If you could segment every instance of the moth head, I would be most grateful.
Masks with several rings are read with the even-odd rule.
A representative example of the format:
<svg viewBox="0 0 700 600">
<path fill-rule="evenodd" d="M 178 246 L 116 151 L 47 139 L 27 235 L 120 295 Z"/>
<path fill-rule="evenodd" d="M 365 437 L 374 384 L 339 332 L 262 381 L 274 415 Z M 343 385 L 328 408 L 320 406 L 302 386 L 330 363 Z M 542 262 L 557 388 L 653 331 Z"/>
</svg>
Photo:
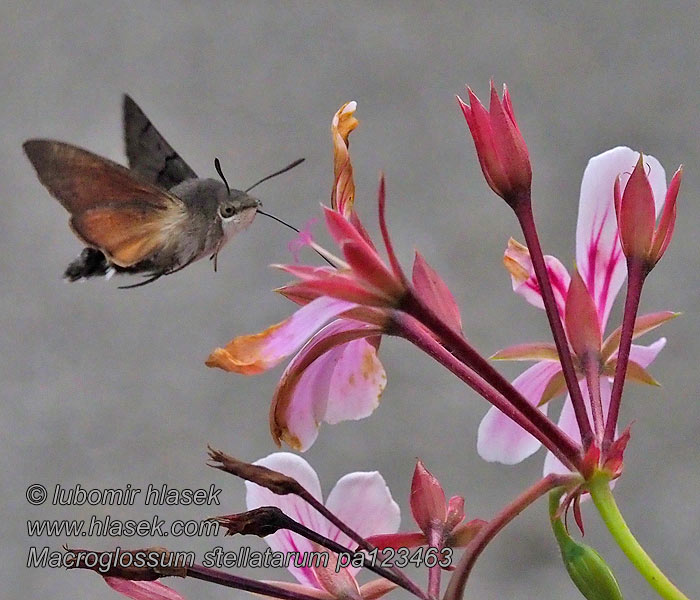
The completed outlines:
<svg viewBox="0 0 700 600">
<path fill-rule="evenodd" d="M 222 189 L 219 195 L 218 201 L 217 215 L 221 220 L 224 225 L 232 224 L 235 225 L 248 225 L 252 222 L 258 207 L 262 205 L 259 200 L 239 190 L 232 190 Z"/>
<path fill-rule="evenodd" d="M 248 192 L 260 184 L 289 170 L 301 164 L 305 159 L 298 159 L 282 169 L 264 177 L 243 191 L 231 189 L 222 171 L 219 159 L 215 158 L 214 165 L 225 187 L 225 197 L 223 188 L 219 195 L 219 201 L 217 215 L 224 225 L 229 223 L 235 225 L 237 229 L 245 228 L 251 223 L 256 213 L 262 204 L 259 200 L 248 195 Z M 278 221 L 298 232 L 297 229 L 274 216 L 260 211 L 261 213 Z"/>
<path fill-rule="evenodd" d="M 224 186 L 219 190 L 218 197 L 217 217 L 219 218 L 224 226 L 229 225 L 233 225 L 238 229 L 247 227 L 253 221 L 257 208 L 262 205 L 259 200 L 248 195 L 246 191 L 242 191 L 230 188 L 221 168 L 219 159 L 217 157 L 214 163 L 217 171 L 223 182 Z"/>
</svg>

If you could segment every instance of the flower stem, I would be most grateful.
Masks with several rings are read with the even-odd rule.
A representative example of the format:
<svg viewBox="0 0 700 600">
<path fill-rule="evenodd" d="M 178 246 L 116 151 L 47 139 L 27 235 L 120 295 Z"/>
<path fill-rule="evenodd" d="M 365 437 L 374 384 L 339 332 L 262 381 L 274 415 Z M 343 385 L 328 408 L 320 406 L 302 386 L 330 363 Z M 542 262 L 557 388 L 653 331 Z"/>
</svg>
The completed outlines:
<svg viewBox="0 0 700 600">
<path fill-rule="evenodd" d="M 294 532 L 311 541 L 332 551 L 339 555 L 343 554 L 348 555 L 353 554 L 352 550 L 314 531 L 293 519 L 287 515 L 284 515 L 284 525 L 285 529 Z M 369 570 L 414 594 L 417 587 L 400 571 L 397 572 L 383 568 L 380 563 L 363 556 L 363 566 Z M 371 546 L 364 539 L 366 548 L 371 551 Z M 424 599 L 425 599 L 425 594 L 415 594 Z"/>
<path fill-rule="evenodd" d="M 318 600 L 315 596 L 296 591 L 285 589 L 263 581 L 258 581 L 224 572 L 214 569 L 195 564 L 187 568 L 186 576 L 208 582 L 227 587 L 242 590 L 256 594 L 286 600 Z"/>
<path fill-rule="evenodd" d="M 608 529 L 617 543 L 631 562 L 661 597 L 667 600 L 689 600 L 666 576 L 652 560 L 636 539 L 631 532 L 618 508 L 609 486 L 609 477 L 602 473 L 597 473 L 588 481 L 588 488 L 594 503 Z"/>
<path fill-rule="evenodd" d="M 598 355 L 594 356 L 589 354 L 583 357 L 582 361 L 588 387 L 591 410 L 593 420 L 595 439 L 599 449 L 602 444 L 604 428 L 605 426 L 601 396 L 600 377 L 600 361 Z"/>
<path fill-rule="evenodd" d="M 337 527 L 350 538 L 357 543 L 360 548 L 369 552 L 375 550 L 374 546 L 340 519 L 310 493 L 304 489 L 298 496 L 308 503 L 323 516 Z M 422 600 L 429 599 L 425 592 L 396 566 L 391 566 L 386 572 L 383 568 L 381 573 L 373 569 L 377 573 L 408 591 Z"/>
<path fill-rule="evenodd" d="M 646 265 L 638 259 L 628 259 L 627 263 L 628 269 L 628 279 L 626 296 L 615 375 L 612 388 L 610 405 L 606 423 L 604 439 L 604 446 L 608 447 L 613 441 L 618 420 L 623 388 L 628 365 L 636 318 L 639 306 L 643 284 L 648 273 Z"/>
<path fill-rule="evenodd" d="M 449 583 L 443 600 L 462 600 L 467 581 L 476 561 L 488 544 L 502 529 L 525 509 L 546 493 L 558 487 L 576 485 L 582 480 L 576 475 L 568 475 L 550 474 L 537 482 L 516 498 L 483 527 L 467 546 L 464 554 L 460 560 Z"/>
<path fill-rule="evenodd" d="M 398 313 L 394 318 L 401 335 L 428 353 L 458 376 L 483 397 L 539 440 L 559 458 L 562 454 L 566 456 L 565 463 L 575 471 L 580 463 L 580 447 L 562 430 L 537 408 L 531 405 L 526 398 L 468 343 L 463 336 L 441 320 L 439 316 L 417 296 L 413 290 L 408 291 L 401 308 L 421 324 L 430 329 L 447 348 L 434 340 L 420 325 Z"/>
<path fill-rule="evenodd" d="M 593 438 L 592 430 L 587 414 L 583 397 L 578 381 L 567 339 L 554 296 L 548 271 L 540 244 L 535 225 L 531 202 L 521 202 L 515 211 L 523 232 L 543 300 L 545 309 L 559 357 L 564 377 L 572 402 L 584 449 L 588 447 Z"/>
<path fill-rule="evenodd" d="M 435 600 L 439 597 L 442 571 L 442 566 L 437 564 L 429 568 L 428 579 L 428 594 L 430 598 Z M 429 547 L 435 548 L 440 552 L 444 547 L 444 535 L 442 526 L 438 528 L 432 527 L 428 539 Z"/>
<path fill-rule="evenodd" d="M 580 463 L 579 447 L 555 424 L 536 408 L 532 406 L 513 388 L 513 392 L 517 394 L 515 402 L 508 398 L 437 341 L 414 317 L 397 311 L 393 318 L 393 331 L 390 327 L 388 333 L 405 338 L 444 366 L 463 381 L 470 387 L 543 444 L 569 468 L 576 471 Z M 443 324 L 449 331 L 455 331 Z"/>
</svg>

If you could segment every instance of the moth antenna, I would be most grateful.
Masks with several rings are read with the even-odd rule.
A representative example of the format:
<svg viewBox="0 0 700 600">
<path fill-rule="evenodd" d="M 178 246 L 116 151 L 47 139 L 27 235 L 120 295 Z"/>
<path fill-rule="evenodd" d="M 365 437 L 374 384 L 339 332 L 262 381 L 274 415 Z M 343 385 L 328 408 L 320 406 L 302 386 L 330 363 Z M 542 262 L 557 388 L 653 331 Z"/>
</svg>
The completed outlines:
<svg viewBox="0 0 700 600">
<path fill-rule="evenodd" d="M 305 158 L 299 158 L 293 162 L 282 169 L 271 174 L 261 179 L 251 186 L 245 190 L 244 190 L 246 194 L 248 192 L 260 184 L 270 179 L 286 172 L 294 168 L 305 161 Z"/>
<path fill-rule="evenodd" d="M 230 196 L 230 188 L 228 183 L 223 173 L 219 159 L 217 156 L 214 160 L 214 165 L 217 172 L 220 177 L 226 186 L 228 195 Z"/>
</svg>

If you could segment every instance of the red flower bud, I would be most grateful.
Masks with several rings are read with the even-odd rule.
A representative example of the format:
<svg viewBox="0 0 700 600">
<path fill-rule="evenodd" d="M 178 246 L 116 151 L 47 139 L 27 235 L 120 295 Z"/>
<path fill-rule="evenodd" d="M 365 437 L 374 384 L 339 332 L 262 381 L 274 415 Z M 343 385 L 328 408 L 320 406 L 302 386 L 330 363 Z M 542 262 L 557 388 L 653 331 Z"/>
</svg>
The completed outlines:
<svg viewBox="0 0 700 600">
<path fill-rule="evenodd" d="M 469 105 L 457 97 L 474 141 L 481 168 L 489 186 L 513 208 L 524 200 L 529 201 L 532 175 L 528 150 L 516 121 L 507 87 L 504 84 L 503 99 L 499 98 L 492 80 L 489 110 L 484 107 L 476 95 L 468 88 Z"/>
</svg>

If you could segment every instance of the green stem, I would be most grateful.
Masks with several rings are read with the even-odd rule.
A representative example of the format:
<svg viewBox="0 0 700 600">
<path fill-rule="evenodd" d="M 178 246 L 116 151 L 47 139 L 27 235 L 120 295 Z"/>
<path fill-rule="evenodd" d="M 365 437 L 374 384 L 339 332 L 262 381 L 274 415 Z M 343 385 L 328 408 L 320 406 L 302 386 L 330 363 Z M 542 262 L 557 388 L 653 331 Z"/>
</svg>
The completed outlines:
<svg viewBox="0 0 700 600">
<path fill-rule="evenodd" d="M 561 547 L 569 541 L 570 537 L 566 531 L 565 527 L 560 518 L 554 518 L 559 508 L 561 498 L 566 491 L 564 487 L 555 489 L 549 493 L 549 513 L 552 526 L 553 532 L 557 541 Z"/>
<path fill-rule="evenodd" d="M 666 576 L 653 561 L 636 539 L 630 530 L 618 508 L 609 486 L 609 477 L 602 473 L 596 473 L 588 483 L 588 488 L 594 502 L 603 520 L 613 537 L 630 561 L 662 598 L 669 600 L 690 600 Z"/>
</svg>

